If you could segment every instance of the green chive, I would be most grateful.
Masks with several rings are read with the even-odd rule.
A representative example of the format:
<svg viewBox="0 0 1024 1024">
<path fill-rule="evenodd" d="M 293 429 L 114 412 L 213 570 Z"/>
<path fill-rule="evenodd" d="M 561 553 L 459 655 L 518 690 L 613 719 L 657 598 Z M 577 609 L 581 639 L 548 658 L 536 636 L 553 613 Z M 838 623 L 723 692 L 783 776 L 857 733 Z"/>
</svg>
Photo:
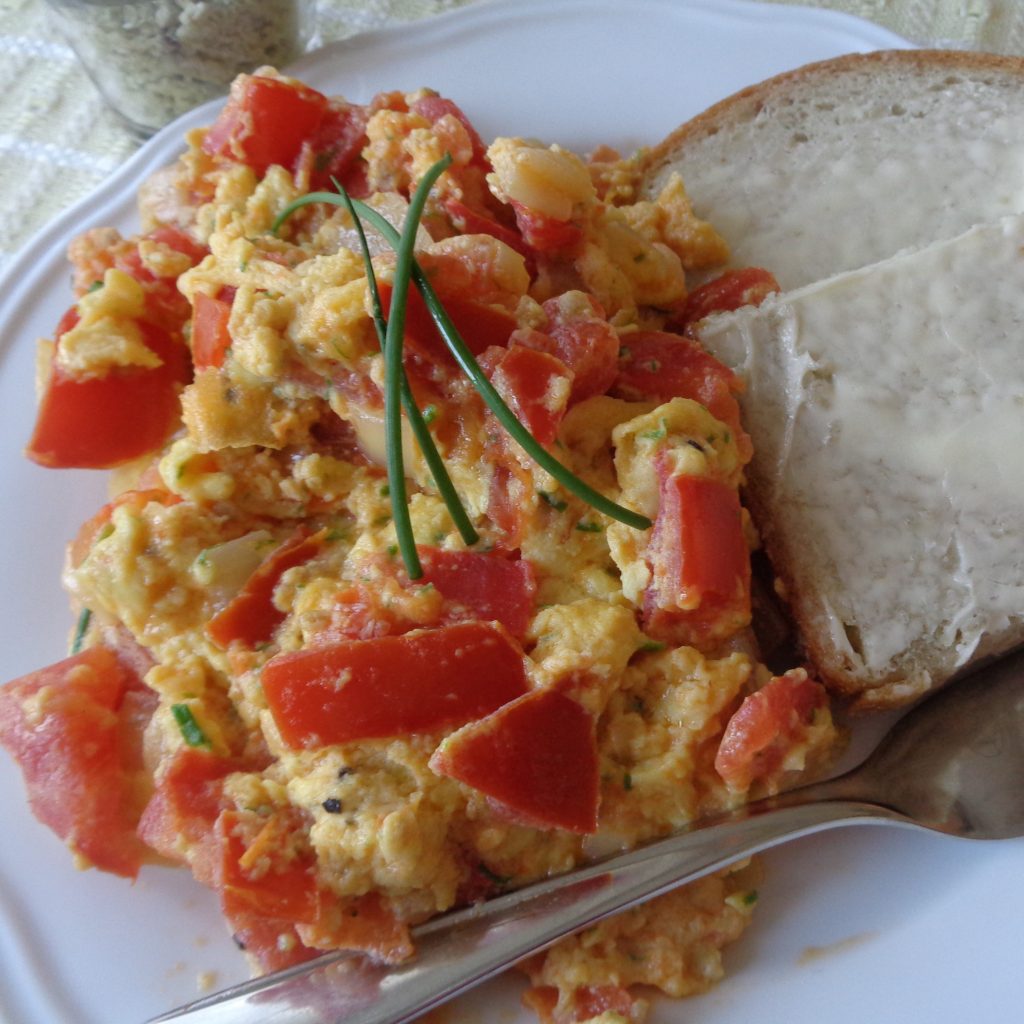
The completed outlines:
<svg viewBox="0 0 1024 1024">
<path fill-rule="evenodd" d="M 70 654 L 74 655 L 80 653 L 83 643 L 85 634 L 89 626 L 92 614 L 90 608 L 83 608 L 78 619 L 70 650 Z"/>
<path fill-rule="evenodd" d="M 555 497 L 547 491 L 539 490 L 538 494 L 544 502 L 557 511 L 563 511 L 567 509 L 569 503 Z"/>
<path fill-rule="evenodd" d="M 631 774 L 627 772 L 623 776 L 622 783 L 624 791 L 632 791 L 632 778 Z"/>
<path fill-rule="evenodd" d="M 185 741 L 191 747 L 211 747 L 210 742 L 196 720 L 188 705 L 179 703 L 171 706 L 171 711 Z"/>
<path fill-rule="evenodd" d="M 648 518 L 619 505 L 593 489 L 570 471 L 537 442 L 506 404 L 484 373 L 448 315 L 421 268 L 413 261 L 411 271 L 413 281 L 421 293 L 439 331 L 462 370 L 467 375 L 501 424 L 528 455 L 568 490 L 602 513 L 640 530 L 647 530 L 652 524 Z M 398 241 L 398 234 L 390 223 L 375 210 L 358 200 L 353 203 L 362 215 L 394 246 Z"/>
<path fill-rule="evenodd" d="M 430 406 L 422 413 L 416 404 L 403 367 L 401 383 L 402 403 L 415 438 L 437 488 L 464 542 L 470 547 L 479 541 L 479 536 L 468 517 L 427 426 L 437 415 L 435 406 Z M 339 194 L 330 198 L 333 206 L 340 197 L 352 220 L 358 236 L 370 291 L 375 325 L 379 343 L 383 351 L 386 345 L 386 323 L 371 257 L 362 224 L 345 189 L 336 179 L 332 179 Z M 287 209 L 278 222 L 288 213 Z"/>
<path fill-rule="evenodd" d="M 575 525 L 575 529 L 580 532 L 599 533 L 603 531 L 603 527 L 600 523 L 579 521 Z"/>
</svg>

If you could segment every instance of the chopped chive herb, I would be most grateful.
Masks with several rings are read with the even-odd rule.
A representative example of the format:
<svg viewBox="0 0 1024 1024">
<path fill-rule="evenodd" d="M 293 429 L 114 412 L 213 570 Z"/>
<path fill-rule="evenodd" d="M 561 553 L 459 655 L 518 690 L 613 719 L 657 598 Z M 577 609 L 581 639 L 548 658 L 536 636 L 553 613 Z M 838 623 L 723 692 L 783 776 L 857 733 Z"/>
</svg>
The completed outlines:
<svg viewBox="0 0 1024 1024">
<path fill-rule="evenodd" d="M 631 774 L 627 772 L 628 773 L 624 773 L 622 780 L 623 789 L 626 791 L 631 791 L 633 785 L 632 778 Z"/>
<path fill-rule="evenodd" d="M 379 491 L 380 496 L 384 497 L 388 497 L 390 494 L 390 486 L 387 484 L 383 484 Z"/>
<path fill-rule="evenodd" d="M 83 643 L 85 634 L 89 626 L 92 614 L 90 608 L 83 608 L 78 618 L 70 650 L 71 655 L 80 653 Z"/>
<path fill-rule="evenodd" d="M 575 524 L 575 528 L 577 531 L 590 533 L 599 533 L 603 531 L 604 527 L 599 523 L 587 521 L 580 521 Z"/>
<path fill-rule="evenodd" d="M 667 645 L 665 643 L 652 640 L 647 640 L 640 645 L 637 649 L 637 651 L 644 652 L 659 652 L 666 649 Z"/>
<path fill-rule="evenodd" d="M 432 424 L 437 419 L 438 413 L 438 409 L 434 404 L 430 404 L 422 410 L 423 422 L 428 425 Z"/>
<path fill-rule="evenodd" d="M 563 511 L 569 506 L 566 501 L 557 498 L 547 491 L 540 490 L 537 493 L 548 505 L 558 511 Z"/>
<path fill-rule="evenodd" d="M 185 741 L 190 747 L 211 747 L 210 742 L 196 720 L 189 706 L 185 704 L 176 704 L 171 706 L 171 711 Z"/>
<path fill-rule="evenodd" d="M 743 894 L 743 901 L 744 905 L 749 906 L 753 905 L 758 901 L 759 895 L 758 890 L 750 890 Z"/>
<path fill-rule="evenodd" d="M 103 280 L 94 280 L 89 286 L 86 293 L 92 293 L 102 288 L 103 286 Z"/>
<path fill-rule="evenodd" d="M 499 875 L 488 868 L 486 864 L 480 862 L 478 866 L 480 873 L 493 883 L 502 886 L 509 884 L 511 877 Z"/>
</svg>

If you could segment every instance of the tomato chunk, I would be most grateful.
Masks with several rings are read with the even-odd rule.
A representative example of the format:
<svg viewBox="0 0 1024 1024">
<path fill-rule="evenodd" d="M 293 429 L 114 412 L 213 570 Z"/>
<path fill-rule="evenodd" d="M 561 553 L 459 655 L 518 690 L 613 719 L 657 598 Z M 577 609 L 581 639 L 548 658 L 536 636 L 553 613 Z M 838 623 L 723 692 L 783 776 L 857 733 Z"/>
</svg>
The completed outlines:
<svg viewBox="0 0 1024 1024">
<path fill-rule="evenodd" d="M 447 313 L 471 352 L 476 355 L 493 346 L 505 346 L 516 327 L 516 318 L 506 311 L 462 295 L 442 295 L 441 300 Z M 455 361 L 439 332 L 422 297 L 416 289 L 410 289 L 407 302 L 404 341 L 409 355 L 435 365 L 455 367 Z M 389 284 L 381 283 L 379 291 L 386 317 L 390 304 L 392 291 Z"/>
<path fill-rule="evenodd" d="M 659 508 L 647 557 L 652 569 L 652 582 L 645 597 L 645 626 L 655 637 L 699 645 L 710 639 L 723 637 L 750 621 L 750 557 L 743 531 L 740 504 L 736 489 L 713 479 L 686 475 L 666 475 L 661 479 Z"/>
<path fill-rule="evenodd" d="M 285 571 L 308 561 L 322 549 L 324 530 L 310 536 L 301 530 L 277 548 L 260 564 L 239 593 L 207 623 L 206 632 L 215 643 L 225 648 L 236 641 L 251 649 L 271 640 L 274 631 L 287 616 L 273 604 L 274 591 Z"/>
<path fill-rule="evenodd" d="M 233 83 L 229 101 L 215 122 L 207 131 L 201 147 L 209 155 L 245 163 L 261 176 L 273 165 L 290 167 L 299 155 L 304 142 L 317 132 L 328 110 L 329 101 L 323 94 L 300 84 L 266 76 L 248 76 L 242 75 Z"/>
<path fill-rule="evenodd" d="M 282 738 L 290 747 L 310 749 L 357 740 L 427 732 L 479 718 L 527 690 L 522 651 L 499 625 L 469 622 L 395 636 L 337 642 L 271 658 L 263 670 L 263 687 L 269 706 Z"/>
<path fill-rule="evenodd" d="M 223 808 L 223 783 L 228 774 L 248 767 L 240 759 L 217 756 L 208 751 L 191 748 L 183 748 L 176 753 L 156 780 L 155 790 L 141 817 L 137 835 L 151 848 L 166 858 L 182 861 L 189 860 L 198 879 L 207 884 L 213 884 L 213 872 L 204 870 L 201 860 L 196 858 L 195 845 L 201 844 L 211 836 L 214 824 Z"/>
<path fill-rule="evenodd" d="M 746 698 L 727 724 L 715 760 L 716 771 L 733 789 L 744 790 L 758 780 L 768 780 L 782 769 L 787 753 L 807 738 L 808 730 L 818 710 L 827 707 L 828 700 L 826 692 L 820 683 L 810 678 L 805 669 L 795 669 L 773 678 L 763 687 Z"/>
<path fill-rule="evenodd" d="M 314 871 L 315 857 L 307 848 L 295 853 L 292 848 L 295 825 L 286 814 L 274 813 L 265 817 L 254 812 L 225 810 L 217 818 L 215 829 L 222 855 L 218 885 L 225 915 L 253 913 L 263 917 L 280 919 L 295 923 L 316 921 L 319 901 Z"/>
<path fill-rule="evenodd" d="M 481 553 L 466 551 L 448 551 L 425 546 L 419 548 L 424 580 L 436 587 L 448 604 L 448 614 L 460 619 L 471 618 L 487 621 L 499 621 L 514 637 L 521 638 L 525 633 L 534 609 L 536 590 L 536 577 L 531 563 L 523 560 L 513 560 L 496 553 Z"/>
<path fill-rule="evenodd" d="M 101 376 L 78 377 L 68 374 L 54 362 L 50 378 L 42 397 L 32 435 L 25 454 L 39 465 L 54 468 L 111 468 L 160 448 L 180 416 L 178 392 L 189 376 L 187 351 L 183 342 L 155 324 L 139 321 L 144 344 L 161 359 L 160 367 L 115 367 Z M 66 317 L 62 322 L 65 331 L 74 325 Z"/>
<path fill-rule="evenodd" d="M 231 312 L 231 302 L 199 292 L 195 295 L 191 337 L 193 363 L 197 370 L 211 367 L 218 368 L 222 366 L 232 341 L 228 326 Z"/>
<path fill-rule="evenodd" d="M 593 720 L 588 712 L 575 701 L 554 689 L 533 690 L 481 720 L 473 722 L 446 738 L 431 757 L 430 766 L 436 773 L 452 777 L 496 800 L 514 819 L 537 828 L 560 828 L 579 833 L 596 831 L 599 794 L 598 760 Z"/>
<path fill-rule="evenodd" d="M 102 870 L 133 878 L 148 855 L 135 830 L 142 809 L 137 800 L 139 732 L 148 719 L 135 701 L 126 701 L 128 692 L 144 691 L 141 682 L 106 647 L 92 647 L 58 663 L 15 680 L 0 688 L 0 744 L 8 749 L 22 769 L 32 812 L 75 852 Z"/>
<path fill-rule="evenodd" d="M 318 915 L 314 924 L 298 924 L 297 932 L 304 943 L 322 949 L 343 949 L 363 952 L 384 963 L 393 964 L 408 959 L 414 951 L 408 925 L 398 920 L 378 892 L 370 892 L 363 896 L 344 901 L 321 892 Z"/>
<path fill-rule="evenodd" d="M 752 453 L 752 445 L 741 425 L 739 407 L 736 397 L 742 390 L 742 382 L 730 369 L 705 351 L 695 340 L 665 332 L 641 331 L 629 334 L 622 343 L 618 372 L 613 389 L 614 395 L 633 400 L 653 399 L 664 402 L 676 397 L 691 399 L 704 405 L 712 415 L 732 430 L 742 461 L 748 461 Z"/>
<path fill-rule="evenodd" d="M 770 272 L 761 268 L 751 267 L 726 272 L 720 276 L 700 286 L 688 295 L 680 316 L 672 321 L 672 328 L 682 330 L 715 313 L 731 311 L 746 305 L 759 305 L 768 295 L 781 290 L 778 282 Z"/>
<path fill-rule="evenodd" d="M 508 349 L 497 352 L 489 367 L 489 377 L 514 414 L 540 444 L 547 446 L 553 443 L 568 404 L 571 391 L 572 373 L 561 359 L 548 353 L 520 345 L 512 345 Z"/>
<path fill-rule="evenodd" d="M 465 113 L 451 100 L 441 96 L 429 95 L 420 98 L 413 102 L 411 110 L 434 124 L 444 116 L 451 116 L 457 119 L 466 130 L 472 145 L 472 161 L 489 169 L 490 165 L 486 155 L 487 147 Z"/>
</svg>

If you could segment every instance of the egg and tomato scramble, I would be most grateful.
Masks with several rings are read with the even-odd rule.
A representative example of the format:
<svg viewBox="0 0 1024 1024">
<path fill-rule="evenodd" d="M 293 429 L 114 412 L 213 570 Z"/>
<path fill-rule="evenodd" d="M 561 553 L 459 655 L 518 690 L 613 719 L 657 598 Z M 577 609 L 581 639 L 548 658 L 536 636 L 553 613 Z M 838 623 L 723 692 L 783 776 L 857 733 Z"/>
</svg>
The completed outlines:
<svg viewBox="0 0 1024 1024">
<path fill-rule="evenodd" d="M 700 349 L 689 328 L 708 313 L 759 300 L 775 286 L 764 270 L 731 271 L 688 293 L 686 273 L 723 263 L 728 253 L 712 226 L 697 219 L 678 177 L 653 201 L 636 201 L 636 163 L 604 148 L 587 157 L 517 137 L 484 144 L 458 106 L 428 89 L 351 105 L 266 69 L 239 79 L 215 124 L 189 133 L 186 153 L 141 188 L 141 234 L 91 229 L 70 246 L 77 299 L 41 352 L 39 413 L 27 454 L 43 466 L 112 468 L 112 497 L 69 545 L 64 579 L 79 617 L 69 657 L 0 689 L 0 739 L 22 767 L 34 813 L 67 843 L 80 863 L 132 878 L 146 862 L 182 864 L 217 893 L 235 939 L 262 972 L 335 948 L 357 949 L 390 963 L 415 955 L 409 928 L 429 917 L 653 838 L 787 784 L 822 761 L 837 738 L 823 689 L 799 667 L 774 677 L 759 661 L 751 630 L 750 553 L 757 539 L 737 496 L 752 446 L 739 421 L 736 377 Z M 418 293 L 411 290 L 404 333 L 406 378 L 480 540 L 467 546 L 410 436 L 404 441 L 409 507 L 423 574 L 413 580 L 398 554 L 384 462 L 383 361 L 355 224 L 343 207 L 307 204 L 270 230 L 293 199 L 340 184 L 401 228 L 412 188 L 444 153 L 453 160 L 428 197 L 415 257 L 491 382 L 536 440 L 590 486 L 654 523 L 645 531 L 608 518 L 566 490 L 512 441 L 449 353 Z M 721 948 L 742 934 L 757 896 L 749 867 L 712 876 L 587 930 L 529 961 L 527 1002 L 547 1021 L 640 1021 L 647 985 L 676 996 L 703 990 L 722 975 Z M 365 228 L 385 309 L 396 262 L 391 246 Z"/>
</svg>

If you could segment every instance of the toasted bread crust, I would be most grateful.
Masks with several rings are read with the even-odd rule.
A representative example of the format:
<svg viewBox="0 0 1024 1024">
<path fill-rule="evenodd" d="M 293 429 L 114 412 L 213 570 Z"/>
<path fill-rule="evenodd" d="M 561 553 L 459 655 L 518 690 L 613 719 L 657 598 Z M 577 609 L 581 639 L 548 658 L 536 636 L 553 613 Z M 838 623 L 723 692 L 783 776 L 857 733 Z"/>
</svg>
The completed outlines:
<svg viewBox="0 0 1024 1024">
<path fill-rule="evenodd" d="M 745 88 L 718 102 L 699 115 L 680 126 L 642 156 L 639 165 L 641 188 L 678 160 L 685 149 L 725 129 L 750 120 L 767 106 L 782 104 L 795 93 L 816 89 L 822 84 L 850 75 L 872 77 L 897 74 L 925 75 L 969 73 L 974 79 L 985 75 L 1004 76 L 1024 89 L 1024 57 L 951 50 L 908 49 L 856 53 L 809 64 Z"/>
</svg>

